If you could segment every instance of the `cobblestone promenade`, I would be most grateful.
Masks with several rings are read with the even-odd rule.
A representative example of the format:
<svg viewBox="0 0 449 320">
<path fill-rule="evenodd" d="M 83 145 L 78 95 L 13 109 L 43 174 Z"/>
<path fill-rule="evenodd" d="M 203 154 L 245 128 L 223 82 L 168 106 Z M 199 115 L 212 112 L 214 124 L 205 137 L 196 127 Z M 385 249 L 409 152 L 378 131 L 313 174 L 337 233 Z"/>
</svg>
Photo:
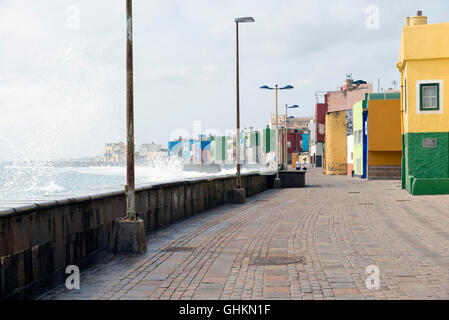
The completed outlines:
<svg viewBox="0 0 449 320">
<path fill-rule="evenodd" d="M 307 188 L 297 189 L 271 190 L 249 199 L 245 205 L 227 205 L 182 221 L 148 236 L 149 251 L 143 256 L 121 256 L 111 257 L 81 273 L 81 290 L 68 291 L 63 284 L 38 298 L 43 299 L 429 299 L 449 299 L 449 196 L 431 196 L 413 197 L 401 189 L 399 181 L 363 181 L 359 179 L 339 176 L 323 176 L 319 170 L 313 170 L 307 174 Z M 365 269 L 373 264 L 380 269 L 380 290 L 369 290 L 365 283 L 368 276 Z"/>
</svg>

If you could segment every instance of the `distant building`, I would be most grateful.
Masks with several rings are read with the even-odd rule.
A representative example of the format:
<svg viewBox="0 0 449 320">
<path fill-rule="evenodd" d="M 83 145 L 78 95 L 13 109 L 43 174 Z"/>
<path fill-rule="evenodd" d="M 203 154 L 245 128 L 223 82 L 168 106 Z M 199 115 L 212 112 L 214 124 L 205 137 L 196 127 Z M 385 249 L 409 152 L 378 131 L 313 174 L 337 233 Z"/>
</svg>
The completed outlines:
<svg viewBox="0 0 449 320">
<path fill-rule="evenodd" d="M 353 154 L 354 168 L 353 166 L 354 176 L 356 176 L 365 179 L 367 171 L 367 107 L 367 103 L 366 98 L 354 104 L 353 109 L 353 133 L 354 141 Z"/>
<path fill-rule="evenodd" d="M 122 162 L 126 160 L 126 145 L 122 142 L 118 143 L 109 143 L 105 144 L 104 151 L 102 156 L 101 159 L 103 162 L 112 163 L 117 163 Z"/>
<path fill-rule="evenodd" d="M 160 159 L 164 154 L 166 155 L 162 149 L 161 145 L 153 143 L 147 144 L 149 143 L 140 145 L 139 150 L 136 156 L 136 160 L 143 161 L 152 161 L 158 159 Z"/>
<path fill-rule="evenodd" d="M 347 142 L 346 119 L 346 110 L 341 111 L 331 112 L 326 113 L 326 124 L 325 147 L 325 159 L 324 174 L 331 175 L 347 175 Z"/>
<path fill-rule="evenodd" d="M 327 94 L 323 95 L 320 99 L 317 94 L 317 103 L 315 109 L 315 115 L 313 119 L 313 124 L 309 128 L 311 132 L 310 161 L 311 165 L 315 167 L 323 167 L 324 148 L 325 134 L 325 119 L 328 108 L 327 103 Z"/>
<path fill-rule="evenodd" d="M 150 152 L 160 152 L 162 148 L 161 145 L 153 143 L 149 144 L 144 144 L 140 145 L 139 150 L 139 154 L 143 156 L 145 156 Z"/>
<path fill-rule="evenodd" d="M 365 93 L 369 93 L 373 92 L 373 85 L 366 82 L 362 80 L 355 81 L 349 77 L 346 80 L 344 85 L 337 91 L 329 91 L 327 94 L 327 100 L 328 108 L 327 112 L 333 112 L 345 110 L 352 110 L 353 105 L 357 102 L 364 99 Z"/>
<path fill-rule="evenodd" d="M 346 124 L 347 154 L 347 175 L 352 177 L 353 173 L 353 169 L 354 149 L 354 145 L 353 124 L 353 111 L 351 108 L 350 110 L 346 110 Z"/>
<path fill-rule="evenodd" d="M 353 131 L 352 122 L 353 118 L 352 113 L 353 106 L 356 102 L 364 99 L 366 93 L 371 93 L 373 86 L 362 80 L 354 81 L 349 75 L 343 86 L 337 91 L 329 91 L 326 96 L 327 107 L 327 111 L 325 119 L 325 124 L 326 128 L 324 149 L 325 153 L 324 162 L 324 173 L 332 175 L 345 175 L 352 174 L 353 158 Z"/>
<path fill-rule="evenodd" d="M 300 129 L 298 130 L 308 129 L 309 124 L 313 117 L 296 117 L 294 118 L 288 119 L 287 128 L 290 129 Z M 269 123 L 270 129 L 276 129 L 276 115 L 272 115 L 269 120 Z M 285 125 L 285 114 L 281 115 L 279 114 L 278 119 L 279 117 L 279 128 Z"/>
<path fill-rule="evenodd" d="M 198 164 L 202 163 L 219 164 L 235 163 L 236 159 L 236 135 L 232 134 L 227 136 L 199 136 L 198 139 L 183 139 L 182 137 L 168 143 L 168 154 L 170 158 L 179 160 L 184 163 Z M 275 159 L 276 142 L 275 137 L 275 130 L 266 129 L 262 130 L 255 130 L 251 128 L 242 130 L 240 141 L 240 159 L 242 164 L 246 164 L 267 163 Z"/>
</svg>

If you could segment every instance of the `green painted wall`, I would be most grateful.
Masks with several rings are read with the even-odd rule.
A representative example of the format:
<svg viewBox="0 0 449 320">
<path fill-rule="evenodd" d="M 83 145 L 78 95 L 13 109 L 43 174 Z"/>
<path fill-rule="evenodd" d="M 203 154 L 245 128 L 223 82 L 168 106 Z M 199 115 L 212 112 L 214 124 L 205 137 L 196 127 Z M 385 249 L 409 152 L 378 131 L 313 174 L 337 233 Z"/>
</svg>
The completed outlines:
<svg viewBox="0 0 449 320">
<path fill-rule="evenodd" d="M 262 135 L 263 133 L 262 142 L 263 142 L 262 146 L 265 153 L 276 152 L 276 131 L 277 130 L 268 128 L 263 130 Z"/>
<path fill-rule="evenodd" d="M 446 183 L 444 181 L 449 179 L 449 132 L 439 133 L 406 133 L 404 136 L 404 162 L 405 188 L 412 194 L 441 194 L 445 188 Z M 437 148 L 423 148 L 423 138 L 437 138 Z M 449 193 L 449 187 L 446 192 Z"/>
<path fill-rule="evenodd" d="M 419 179 L 414 179 L 412 186 L 412 195 L 438 195 L 449 194 L 449 178 L 425 179 L 421 178 Z"/>
<path fill-rule="evenodd" d="M 406 167 L 405 162 L 406 164 L 405 157 L 405 137 L 406 136 L 402 135 L 402 151 L 403 149 L 401 164 L 401 175 L 402 185 L 402 189 L 406 189 Z"/>
<path fill-rule="evenodd" d="M 353 158 L 354 164 L 354 175 L 361 175 L 363 171 L 362 172 L 363 164 L 363 140 L 361 144 L 357 144 L 357 131 L 363 130 L 363 110 L 364 100 L 358 101 L 353 107 L 353 121 L 354 143 L 354 160 Z M 360 158 L 360 162 L 356 159 Z"/>
<path fill-rule="evenodd" d="M 218 137 L 215 137 L 214 140 L 214 160 L 217 161 L 222 161 L 226 160 L 226 137 L 220 137 L 222 136 Z"/>
<path fill-rule="evenodd" d="M 270 136 L 270 128 L 269 130 L 268 128 L 263 131 L 264 140 L 263 138 L 263 148 L 264 152 L 268 154 L 270 152 L 271 148 L 270 141 L 271 143 Z"/>
<path fill-rule="evenodd" d="M 399 92 L 397 93 L 370 93 L 369 96 L 369 100 L 379 100 L 396 99 L 400 99 L 400 94 Z"/>
</svg>

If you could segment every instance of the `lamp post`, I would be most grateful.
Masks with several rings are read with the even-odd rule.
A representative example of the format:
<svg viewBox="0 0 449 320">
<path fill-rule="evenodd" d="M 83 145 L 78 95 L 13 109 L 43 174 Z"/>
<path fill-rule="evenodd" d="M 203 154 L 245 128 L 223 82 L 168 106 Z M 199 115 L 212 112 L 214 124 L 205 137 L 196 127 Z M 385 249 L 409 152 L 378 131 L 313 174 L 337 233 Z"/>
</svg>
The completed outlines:
<svg viewBox="0 0 449 320">
<path fill-rule="evenodd" d="M 277 85 L 273 88 L 266 85 L 260 87 L 260 89 L 271 90 L 275 90 L 276 94 L 276 142 L 277 148 L 276 157 L 277 167 L 276 178 L 274 182 L 274 188 L 281 188 L 281 182 L 279 176 L 279 157 L 280 153 L 279 138 L 279 126 L 278 105 L 278 91 L 281 90 L 289 90 L 294 88 L 293 86 L 289 85 L 285 86 L 281 88 Z"/>
<path fill-rule="evenodd" d="M 133 40 L 132 17 L 132 0 L 126 0 L 127 20 L 127 48 L 126 52 L 127 56 L 126 66 L 127 72 L 126 85 L 127 87 L 126 92 L 127 110 L 126 114 L 127 122 L 127 184 L 125 187 L 127 202 L 127 218 L 130 220 L 136 220 L 135 193 L 135 179 L 134 156 L 135 155 L 134 148 L 134 111 L 133 78 Z"/>
<path fill-rule="evenodd" d="M 287 122 L 288 124 L 288 119 L 291 119 L 295 117 L 288 117 L 288 109 L 300 108 L 298 107 L 300 106 L 296 105 L 288 106 L 286 103 L 285 122 L 284 141 L 284 169 L 287 170 L 288 170 L 288 148 L 287 150 L 288 127 Z"/>
<path fill-rule="evenodd" d="M 137 217 L 136 213 L 135 192 L 135 183 L 134 152 L 135 148 L 134 143 L 134 119 L 133 78 L 133 46 L 132 15 L 132 0 L 126 0 L 127 23 L 126 56 L 126 98 L 127 146 L 127 183 L 125 187 L 126 201 L 126 217 L 117 221 L 117 231 L 115 239 L 114 250 L 117 253 L 125 252 L 137 254 L 146 252 L 146 242 L 145 225 L 143 220 Z"/>
<path fill-rule="evenodd" d="M 255 22 L 254 18 L 250 17 L 244 17 L 235 19 L 236 29 L 236 120 L 237 124 L 236 141 L 236 149 L 237 171 L 237 176 L 236 189 L 233 195 L 233 203 L 243 203 L 246 201 L 245 196 L 245 191 L 242 187 L 241 177 L 240 150 L 241 131 L 240 128 L 240 106 L 239 69 L 239 23 Z"/>
</svg>

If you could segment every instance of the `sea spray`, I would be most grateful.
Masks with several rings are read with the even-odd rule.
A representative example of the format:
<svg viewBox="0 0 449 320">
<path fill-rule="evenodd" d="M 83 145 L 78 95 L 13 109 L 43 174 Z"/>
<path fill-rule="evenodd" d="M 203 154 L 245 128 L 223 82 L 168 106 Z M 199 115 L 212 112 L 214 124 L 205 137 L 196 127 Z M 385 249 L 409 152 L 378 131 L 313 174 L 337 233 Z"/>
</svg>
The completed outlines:
<svg viewBox="0 0 449 320">
<path fill-rule="evenodd" d="M 36 199 L 50 199 L 57 196 L 73 196 L 119 190 L 123 189 L 126 179 L 126 168 L 122 166 L 61 166 L 54 162 L 0 162 L 0 202 Z M 198 178 L 235 174 L 236 170 L 232 168 L 224 169 L 219 172 L 211 173 L 196 171 L 184 171 L 182 163 L 176 160 L 160 159 L 144 165 L 137 165 L 136 170 L 136 186 L 147 186 L 165 182 L 180 181 Z M 268 168 L 262 166 L 258 168 L 243 168 L 243 173 L 253 170 L 263 170 Z"/>
</svg>

